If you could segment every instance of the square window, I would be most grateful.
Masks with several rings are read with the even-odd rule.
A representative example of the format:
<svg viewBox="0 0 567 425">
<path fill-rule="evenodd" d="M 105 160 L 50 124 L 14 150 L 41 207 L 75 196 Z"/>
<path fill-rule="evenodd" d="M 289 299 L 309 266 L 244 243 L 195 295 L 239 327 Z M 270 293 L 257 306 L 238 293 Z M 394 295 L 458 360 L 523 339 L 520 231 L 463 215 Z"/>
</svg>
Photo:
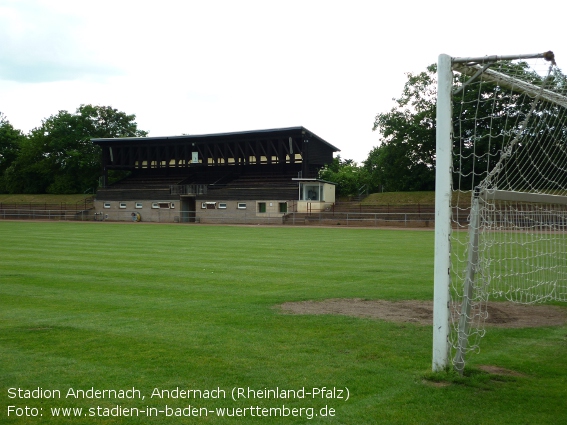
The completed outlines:
<svg viewBox="0 0 567 425">
<path fill-rule="evenodd" d="M 124 202 L 120 202 L 119 204 L 119 208 L 123 209 L 127 208 L 127 204 Z"/>
<path fill-rule="evenodd" d="M 103 206 L 105 208 L 111 208 L 111 203 L 109 202 L 105 202 Z"/>
<path fill-rule="evenodd" d="M 238 209 L 246 209 L 246 203 L 238 203 L 237 206 Z"/>
<path fill-rule="evenodd" d="M 143 204 L 140 202 L 136 202 L 135 207 L 135 208 L 139 209 L 143 208 Z"/>
<path fill-rule="evenodd" d="M 227 208 L 227 204 L 225 203 L 219 203 L 218 208 L 221 209 L 225 209 Z"/>
</svg>

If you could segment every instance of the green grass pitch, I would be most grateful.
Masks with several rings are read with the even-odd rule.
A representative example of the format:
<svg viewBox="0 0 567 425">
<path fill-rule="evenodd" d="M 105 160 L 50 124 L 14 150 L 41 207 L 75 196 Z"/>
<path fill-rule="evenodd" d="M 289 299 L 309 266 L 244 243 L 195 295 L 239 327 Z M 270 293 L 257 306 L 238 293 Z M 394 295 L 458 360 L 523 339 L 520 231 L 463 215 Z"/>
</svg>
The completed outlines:
<svg viewBox="0 0 567 425">
<path fill-rule="evenodd" d="M 283 315 L 276 306 L 286 301 L 321 300 L 329 298 L 404 299 L 432 300 L 433 286 L 433 232 L 343 228 L 177 225 L 50 222 L 0 222 L 0 424 L 177 424 L 181 423 L 244 424 L 550 424 L 567 423 L 567 327 L 489 330 L 481 346 L 481 352 L 471 358 L 468 376 L 460 380 L 448 374 L 443 386 L 433 383 L 430 375 L 432 330 L 429 326 L 332 315 Z M 518 376 L 491 376 L 474 367 L 485 363 L 516 371 Z M 152 392 L 173 389 L 202 391 L 187 398 L 151 397 Z M 85 398 L 75 398 L 69 391 L 85 390 Z M 72 417 L 62 417 L 63 409 L 84 409 L 66 412 Z M 234 392 L 248 395 L 233 399 Z"/>
</svg>

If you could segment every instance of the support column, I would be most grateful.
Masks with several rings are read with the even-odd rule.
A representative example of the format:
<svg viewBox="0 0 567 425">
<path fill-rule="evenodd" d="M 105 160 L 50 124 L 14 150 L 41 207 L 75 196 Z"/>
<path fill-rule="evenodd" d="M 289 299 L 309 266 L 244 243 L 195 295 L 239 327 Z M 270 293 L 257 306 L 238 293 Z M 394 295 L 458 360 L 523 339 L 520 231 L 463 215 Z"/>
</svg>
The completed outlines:
<svg viewBox="0 0 567 425">
<path fill-rule="evenodd" d="M 452 132 L 452 111 L 451 100 L 452 80 L 451 57 L 443 54 L 438 57 L 438 80 L 436 138 L 436 174 L 435 197 L 435 245 L 434 268 L 434 306 L 433 329 L 433 348 L 432 365 L 433 371 L 439 371 L 444 369 L 448 366 L 449 350 L 449 311 L 450 267 L 451 206 Z"/>
</svg>

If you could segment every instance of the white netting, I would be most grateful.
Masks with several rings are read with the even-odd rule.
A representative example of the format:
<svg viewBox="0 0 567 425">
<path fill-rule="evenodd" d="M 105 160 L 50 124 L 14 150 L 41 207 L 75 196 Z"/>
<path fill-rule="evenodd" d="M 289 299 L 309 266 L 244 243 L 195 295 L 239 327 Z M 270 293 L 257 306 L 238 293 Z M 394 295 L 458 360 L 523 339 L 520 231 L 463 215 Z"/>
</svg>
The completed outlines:
<svg viewBox="0 0 567 425">
<path fill-rule="evenodd" d="M 453 179 L 451 255 L 451 319 L 453 324 L 450 339 L 453 350 L 452 358 L 456 368 L 462 370 L 466 353 L 478 349 L 479 340 L 484 334 L 488 299 L 530 303 L 554 300 L 567 301 L 567 97 L 567 79 L 553 63 L 542 58 L 528 61 L 495 61 L 485 68 L 485 64 L 454 64 L 453 125 Z"/>
</svg>

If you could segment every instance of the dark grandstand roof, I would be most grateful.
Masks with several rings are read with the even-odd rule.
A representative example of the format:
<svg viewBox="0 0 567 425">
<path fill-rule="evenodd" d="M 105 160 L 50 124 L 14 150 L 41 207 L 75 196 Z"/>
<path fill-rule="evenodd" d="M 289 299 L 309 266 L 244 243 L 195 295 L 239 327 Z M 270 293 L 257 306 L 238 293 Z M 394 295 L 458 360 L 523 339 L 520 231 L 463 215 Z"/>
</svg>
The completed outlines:
<svg viewBox="0 0 567 425">
<path fill-rule="evenodd" d="M 302 136 L 319 142 L 325 145 L 334 152 L 339 152 L 339 149 L 305 128 L 301 126 L 294 127 L 234 132 L 194 135 L 168 136 L 142 137 L 100 138 L 95 138 L 91 139 L 92 142 L 100 145 L 109 143 L 124 142 L 126 143 L 130 141 L 139 143 L 144 141 L 148 143 L 165 142 L 167 143 L 188 141 L 202 143 L 222 141 L 235 141 L 244 139 L 248 140 L 260 138 L 279 137 L 287 137 Z"/>
<path fill-rule="evenodd" d="M 240 173 L 254 169 L 254 173 L 271 174 L 275 173 L 296 175 L 300 172 L 303 177 L 316 177 L 320 168 L 333 161 L 333 153 L 340 150 L 305 128 L 295 127 L 213 134 L 153 137 L 95 138 L 91 142 L 101 147 L 103 177 L 106 182 L 108 170 L 126 170 L 150 173 L 154 176 L 160 173 L 173 174 L 188 174 L 194 171 L 202 174 L 211 173 L 215 169 L 221 167 L 233 167 Z"/>
</svg>

